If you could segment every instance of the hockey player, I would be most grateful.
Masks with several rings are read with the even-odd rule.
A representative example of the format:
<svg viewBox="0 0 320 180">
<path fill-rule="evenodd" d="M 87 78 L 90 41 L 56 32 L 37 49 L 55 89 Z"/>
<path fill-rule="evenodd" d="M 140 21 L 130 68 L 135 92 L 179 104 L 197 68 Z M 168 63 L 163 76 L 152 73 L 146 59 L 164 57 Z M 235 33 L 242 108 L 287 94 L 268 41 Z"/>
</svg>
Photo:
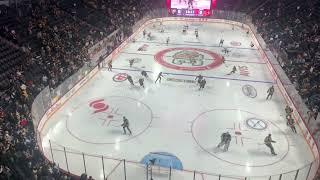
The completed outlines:
<svg viewBox="0 0 320 180">
<path fill-rule="evenodd" d="M 144 85 L 144 80 L 145 79 L 141 78 L 138 80 L 141 87 L 145 88 Z"/>
<path fill-rule="evenodd" d="M 196 75 L 195 81 L 196 80 L 199 85 L 201 81 L 202 81 L 203 77 L 200 73 L 197 77 Z"/>
<path fill-rule="evenodd" d="M 196 27 L 195 31 L 195 35 L 198 40 L 199 34 L 198 33 L 198 29 Z"/>
<path fill-rule="evenodd" d="M 228 55 L 230 51 L 231 50 L 226 49 L 228 48 L 223 48 L 222 52 L 224 52 L 224 55 Z"/>
<path fill-rule="evenodd" d="M 277 155 L 274 150 L 273 145 L 272 147 L 272 143 L 276 143 L 276 141 L 272 140 L 271 135 L 270 133 L 264 140 L 265 145 L 269 148 L 270 148 L 271 154 L 273 155 Z"/>
<path fill-rule="evenodd" d="M 129 127 L 129 123 L 128 119 L 124 116 L 123 117 L 123 123 L 121 125 L 123 128 L 124 134 L 126 134 L 126 128 L 129 132 L 131 136 L 132 132 Z"/>
<path fill-rule="evenodd" d="M 170 39 L 168 36 L 166 40 L 166 45 L 168 46 Z"/>
<path fill-rule="evenodd" d="M 158 75 L 156 81 L 155 82 L 156 84 L 159 79 L 159 83 L 161 83 L 161 79 L 163 76 L 161 71 Z"/>
<path fill-rule="evenodd" d="M 294 133 L 297 133 L 295 126 L 295 123 L 293 118 L 291 117 L 287 117 L 287 124 L 291 129 Z"/>
<path fill-rule="evenodd" d="M 233 68 L 231 72 L 226 75 L 229 75 L 234 74 L 237 70 L 236 66 L 233 66 Z"/>
<path fill-rule="evenodd" d="M 98 60 L 97 66 L 98 64 L 98 69 L 101 69 L 102 65 L 103 57 L 101 55 Z"/>
<path fill-rule="evenodd" d="M 274 91 L 274 86 L 272 85 L 267 91 L 268 94 L 266 100 L 268 100 L 270 96 L 270 99 L 272 98 Z"/>
<path fill-rule="evenodd" d="M 148 78 L 147 72 L 143 70 L 141 73 L 142 76 L 146 78 Z"/>
<path fill-rule="evenodd" d="M 224 42 L 224 39 L 220 39 L 219 46 L 220 47 L 222 47 Z"/>
<path fill-rule="evenodd" d="M 251 42 L 250 47 L 253 48 L 254 46 L 253 42 Z"/>
<path fill-rule="evenodd" d="M 129 84 L 134 85 L 132 77 L 129 75 L 127 75 L 127 80 L 131 83 Z"/>
<path fill-rule="evenodd" d="M 150 31 L 147 35 L 147 39 L 150 40 L 152 39 L 151 33 Z"/>
<path fill-rule="evenodd" d="M 130 69 L 134 63 L 134 59 L 129 59 L 129 63 Z"/>
<path fill-rule="evenodd" d="M 205 89 L 204 88 L 206 84 L 206 80 L 204 79 L 203 78 L 200 82 L 199 87 L 200 85 L 199 90 Z"/>
<path fill-rule="evenodd" d="M 186 34 L 187 28 L 188 27 L 184 26 L 183 27 L 182 33 L 185 34 Z"/>
<path fill-rule="evenodd" d="M 226 132 L 222 134 L 221 137 L 221 141 L 218 145 L 217 148 L 221 148 L 219 147 L 224 146 L 224 150 L 223 150 L 224 152 L 228 151 L 229 146 L 231 141 L 231 136 L 229 132 Z"/>
<path fill-rule="evenodd" d="M 143 31 L 143 38 L 145 38 L 145 36 L 147 33 L 145 29 Z"/>
<path fill-rule="evenodd" d="M 108 69 L 106 70 L 111 71 L 112 71 L 112 61 L 111 59 L 108 63 Z"/>
<path fill-rule="evenodd" d="M 293 110 L 292 108 L 291 108 L 287 105 L 285 109 L 286 114 L 286 118 L 291 117 Z"/>
</svg>

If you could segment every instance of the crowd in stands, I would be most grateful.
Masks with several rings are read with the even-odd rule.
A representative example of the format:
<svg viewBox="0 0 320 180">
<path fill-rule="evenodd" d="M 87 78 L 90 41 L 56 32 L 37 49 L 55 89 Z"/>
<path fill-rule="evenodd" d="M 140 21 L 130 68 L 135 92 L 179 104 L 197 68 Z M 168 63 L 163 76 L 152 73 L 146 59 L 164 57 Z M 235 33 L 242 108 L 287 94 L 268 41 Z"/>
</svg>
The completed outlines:
<svg viewBox="0 0 320 180">
<path fill-rule="evenodd" d="M 68 174 L 60 172 L 58 166 L 45 160 L 37 146 L 31 113 L 31 106 L 34 99 L 40 91 L 48 85 L 52 89 L 56 87 L 90 60 L 88 54 L 88 49 L 117 29 L 124 30 L 119 35 L 127 35 L 126 28 L 141 18 L 143 13 L 151 6 L 152 1 L 138 1 L 130 0 L 126 1 L 116 0 L 86 0 L 81 1 L 75 0 L 37 0 L 26 6 L 15 8 L 0 6 L 0 152 L 0 179 L 73 179 Z M 114 42 L 110 52 L 121 42 Z M 91 179 L 91 177 L 84 174 L 81 179 Z M 118 41 L 124 38 L 117 38 L 113 41 Z"/>
<path fill-rule="evenodd" d="M 259 3 L 263 3 L 263 7 L 259 7 L 251 14 L 259 32 L 270 47 L 276 49 L 280 55 L 278 59 L 281 59 L 280 64 L 299 93 L 311 110 L 311 113 L 317 115 L 320 107 L 320 27 L 320 5 L 319 1 L 287 0 L 283 1 L 270 0 Z"/>
</svg>

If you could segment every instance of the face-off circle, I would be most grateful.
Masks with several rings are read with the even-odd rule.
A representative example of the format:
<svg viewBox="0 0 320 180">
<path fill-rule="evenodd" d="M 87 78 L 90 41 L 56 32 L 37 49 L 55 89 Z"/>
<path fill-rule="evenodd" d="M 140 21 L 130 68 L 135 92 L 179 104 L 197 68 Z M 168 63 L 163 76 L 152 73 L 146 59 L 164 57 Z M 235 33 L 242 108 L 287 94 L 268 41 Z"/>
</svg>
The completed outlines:
<svg viewBox="0 0 320 180">
<path fill-rule="evenodd" d="M 156 61 L 157 62 L 165 67 L 177 70 L 192 71 L 196 71 L 209 70 L 214 68 L 222 64 L 222 57 L 219 55 L 211 51 L 203 49 L 193 48 L 170 48 L 161 51 L 157 53 L 154 57 Z"/>
<path fill-rule="evenodd" d="M 66 123 L 66 127 L 68 131 L 73 137 L 82 142 L 93 144 L 114 144 L 132 139 L 140 135 L 148 129 L 152 121 L 153 116 L 150 108 L 141 101 L 131 98 L 119 96 L 110 96 L 86 102 L 83 102 L 74 107 L 67 117 Z M 129 127 L 132 131 L 132 135 L 125 135 L 121 125 L 123 122 L 123 115 L 129 120 Z"/>
<path fill-rule="evenodd" d="M 194 120 L 191 127 L 192 136 L 200 148 L 212 156 L 222 161 L 235 165 L 251 167 L 261 167 L 273 165 L 281 161 L 285 158 L 289 150 L 289 142 L 285 133 L 275 124 L 270 121 L 264 120 L 257 115 L 250 112 L 237 109 L 213 109 L 199 114 Z M 221 140 L 221 135 L 225 132 L 229 132 L 231 136 L 231 140 L 228 152 L 222 152 L 223 147 L 218 149 L 217 146 Z M 273 145 L 275 150 L 278 155 L 276 156 L 272 156 L 268 147 L 264 143 L 264 139 L 270 132 L 272 135 L 272 139 L 276 141 Z M 255 124 L 259 122 L 264 129 L 268 127 L 269 131 L 258 131 L 255 129 L 249 128 L 247 123 L 249 119 L 249 124 L 253 127 L 258 127 Z M 265 124 L 262 124 L 262 120 Z"/>
</svg>

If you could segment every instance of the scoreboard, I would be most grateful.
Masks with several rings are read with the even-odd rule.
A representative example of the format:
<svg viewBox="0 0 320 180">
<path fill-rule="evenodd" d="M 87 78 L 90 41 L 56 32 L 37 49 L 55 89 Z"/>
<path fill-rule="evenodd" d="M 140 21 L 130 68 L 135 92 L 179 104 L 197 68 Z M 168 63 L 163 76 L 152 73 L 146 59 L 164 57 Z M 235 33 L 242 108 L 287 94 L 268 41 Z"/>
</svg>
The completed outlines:
<svg viewBox="0 0 320 180">
<path fill-rule="evenodd" d="M 167 0 L 167 7 L 170 15 L 179 16 L 199 16 L 201 17 L 206 16 L 210 16 L 211 14 L 211 10 L 215 8 L 216 4 L 216 0 Z"/>
</svg>

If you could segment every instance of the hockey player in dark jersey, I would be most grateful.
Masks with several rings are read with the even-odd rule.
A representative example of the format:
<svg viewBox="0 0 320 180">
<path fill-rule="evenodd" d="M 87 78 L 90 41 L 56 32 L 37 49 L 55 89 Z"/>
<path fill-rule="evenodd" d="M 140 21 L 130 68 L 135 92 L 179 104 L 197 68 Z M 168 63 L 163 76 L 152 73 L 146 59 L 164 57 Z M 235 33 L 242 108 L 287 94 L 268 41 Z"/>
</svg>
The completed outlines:
<svg viewBox="0 0 320 180">
<path fill-rule="evenodd" d="M 134 85 L 132 77 L 129 75 L 127 75 L 127 80 L 131 83 L 129 84 Z"/>
<path fill-rule="evenodd" d="M 229 132 L 226 132 L 222 134 L 221 137 L 221 141 L 218 145 L 217 148 L 221 148 L 219 147 L 224 146 L 224 150 L 223 150 L 224 152 L 228 151 L 229 146 L 231 141 L 231 136 Z"/>
<path fill-rule="evenodd" d="M 220 39 L 219 46 L 220 47 L 222 47 L 224 42 L 224 39 Z"/>
<path fill-rule="evenodd" d="M 146 30 L 143 30 L 143 37 L 144 39 L 146 34 L 147 34 Z"/>
<path fill-rule="evenodd" d="M 145 79 L 141 78 L 138 80 L 141 87 L 145 88 L 144 85 L 144 80 Z"/>
<path fill-rule="evenodd" d="M 126 134 L 126 128 L 129 132 L 131 136 L 132 132 L 129 127 L 129 123 L 128 119 L 124 116 L 123 117 L 123 123 L 121 125 L 123 128 L 124 134 Z"/>
<path fill-rule="evenodd" d="M 198 29 L 196 27 L 195 31 L 195 35 L 198 40 L 199 34 L 198 33 Z"/>
<path fill-rule="evenodd" d="M 112 61 L 111 59 L 108 63 L 108 71 L 112 71 Z"/>
<path fill-rule="evenodd" d="M 152 40 L 151 32 L 150 31 L 147 35 L 147 39 L 150 40 Z"/>
<path fill-rule="evenodd" d="M 226 61 L 224 56 L 222 56 L 222 63 L 225 64 L 225 60 Z"/>
<path fill-rule="evenodd" d="M 129 59 L 129 65 L 131 68 L 134 63 L 134 59 Z"/>
<path fill-rule="evenodd" d="M 170 39 L 168 36 L 166 40 L 166 45 L 168 46 Z"/>
<path fill-rule="evenodd" d="M 205 89 L 204 88 L 206 84 L 206 80 L 204 79 L 203 78 L 200 82 L 199 87 L 200 85 L 199 90 Z"/>
<path fill-rule="evenodd" d="M 229 75 L 234 74 L 237 70 L 236 66 L 233 66 L 233 68 L 231 72 L 226 75 Z"/>
<path fill-rule="evenodd" d="M 270 96 L 270 99 L 272 98 L 274 91 L 274 86 L 273 85 L 268 89 L 267 93 L 268 93 L 266 100 L 268 100 Z"/>
<path fill-rule="evenodd" d="M 272 147 L 272 143 L 276 143 L 276 141 L 272 140 L 271 135 L 270 133 L 264 140 L 265 145 L 270 149 L 272 155 L 277 155 L 274 150 L 273 145 Z"/>
<path fill-rule="evenodd" d="M 143 70 L 141 73 L 142 76 L 146 78 L 148 78 L 147 72 Z"/>
<path fill-rule="evenodd" d="M 161 83 L 161 79 L 163 76 L 161 71 L 158 75 L 156 81 L 155 82 L 156 84 L 159 79 L 159 83 Z"/>
<path fill-rule="evenodd" d="M 197 77 L 196 75 L 195 81 L 196 80 L 199 85 L 200 83 L 203 78 L 203 77 L 200 73 Z"/>
</svg>

